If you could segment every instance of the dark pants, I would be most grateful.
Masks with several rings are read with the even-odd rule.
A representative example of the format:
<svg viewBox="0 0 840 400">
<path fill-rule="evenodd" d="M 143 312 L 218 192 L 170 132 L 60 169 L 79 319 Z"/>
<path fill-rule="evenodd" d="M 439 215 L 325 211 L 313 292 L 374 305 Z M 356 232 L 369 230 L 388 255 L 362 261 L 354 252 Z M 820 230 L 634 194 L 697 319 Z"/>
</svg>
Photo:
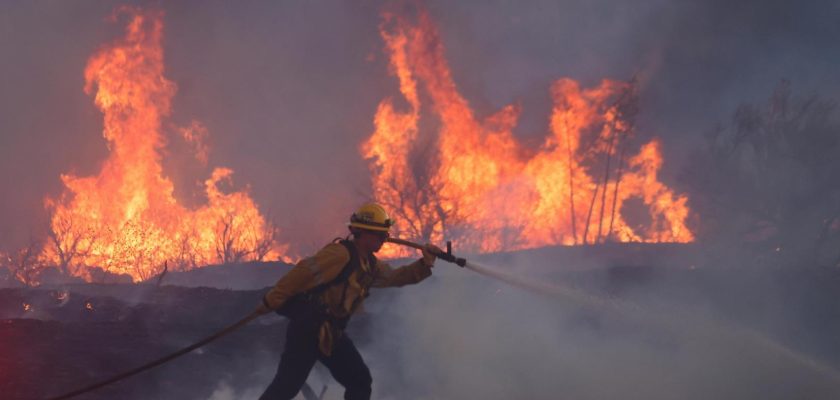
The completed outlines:
<svg viewBox="0 0 840 400">
<path fill-rule="evenodd" d="M 259 400 L 271 400 L 292 399 L 300 390 L 317 360 L 326 366 L 332 375 L 345 389 L 344 398 L 349 400 L 362 399 L 370 399 L 372 379 L 368 368 L 361 357 L 352 341 L 344 334 L 336 341 L 331 355 L 327 357 L 321 354 L 318 347 L 318 333 L 319 323 L 305 318 L 297 318 L 290 321 L 287 329 L 286 342 L 277 372 L 273 380 Z"/>
</svg>

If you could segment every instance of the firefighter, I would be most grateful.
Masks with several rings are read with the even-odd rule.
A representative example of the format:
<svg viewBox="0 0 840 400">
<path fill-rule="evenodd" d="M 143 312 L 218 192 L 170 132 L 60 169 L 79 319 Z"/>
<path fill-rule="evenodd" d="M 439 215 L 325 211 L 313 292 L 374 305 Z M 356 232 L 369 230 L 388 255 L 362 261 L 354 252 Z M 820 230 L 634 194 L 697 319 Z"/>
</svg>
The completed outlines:
<svg viewBox="0 0 840 400">
<path fill-rule="evenodd" d="M 426 244 L 420 259 L 406 266 L 393 268 L 375 257 L 388 236 L 393 222 L 383 207 L 373 202 L 361 206 L 350 218 L 348 239 L 334 241 L 310 257 L 302 259 L 266 294 L 257 309 L 261 313 L 276 312 L 289 318 L 284 349 L 276 375 L 260 399 L 265 400 L 291 399 L 299 392 L 316 361 L 320 361 L 345 389 L 344 399 L 370 399 L 372 380 L 369 370 L 352 341 L 344 332 L 347 322 L 368 295 L 371 287 L 396 287 L 417 283 L 430 276 L 436 253 L 442 251 L 434 245 Z"/>
</svg>

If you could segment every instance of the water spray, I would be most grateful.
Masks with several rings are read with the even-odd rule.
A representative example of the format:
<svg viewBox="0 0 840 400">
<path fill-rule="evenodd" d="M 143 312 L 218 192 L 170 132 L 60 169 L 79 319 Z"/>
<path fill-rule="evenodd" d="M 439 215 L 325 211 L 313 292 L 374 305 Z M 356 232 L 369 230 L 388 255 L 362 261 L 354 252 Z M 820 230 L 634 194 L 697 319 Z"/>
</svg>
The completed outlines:
<svg viewBox="0 0 840 400">
<path fill-rule="evenodd" d="M 693 321 L 676 320 L 662 313 L 646 309 L 636 304 L 616 299 L 606 299 L 575 288 L 553 283 L 537 281 L 503 272 L 453 255 L 451 242 L 447 241 L 446 252 L 432 252 L 436 257 L 494 279 L 523 289 L 527 291 L 562 299 L 579 305 L 609 312 L 613 315 L 690 336 L 721 337 L 746 347 L 753 347 L 760 351 L 769 352 L 787 360 L 794 365 L 826 378 L 835 387 L 840 388 L 840 371 L 831 366 L 782 344 L 759 332 L 742 326 L 724 326 L 715 320 L 693 315 Z M 426 249 L 423 245 L 399 238 L 387 238 L 385 241 L 421 250 Z"/>
<path fill-rule="evenodd" d="M 605 306 L 607 302 L 594 296 L 588 295 L 580 291 L 565 287 L 549 283 L 532 281 L 526 278 L 510 275 L 454 255 L 452 253 L 452 245 L 451 241 L 446 241 L 446 252 L 431 252 L 439 259 L 455 264 L 459 266 L 517 287 L 533 292 L 554 296 L 571 298 L 578 303 L 585 303 L 591 306 Z M 427 249 L 423 245 L 403 239 L 389 237 L 385 241 L 421 250 Z"/>
</svg>

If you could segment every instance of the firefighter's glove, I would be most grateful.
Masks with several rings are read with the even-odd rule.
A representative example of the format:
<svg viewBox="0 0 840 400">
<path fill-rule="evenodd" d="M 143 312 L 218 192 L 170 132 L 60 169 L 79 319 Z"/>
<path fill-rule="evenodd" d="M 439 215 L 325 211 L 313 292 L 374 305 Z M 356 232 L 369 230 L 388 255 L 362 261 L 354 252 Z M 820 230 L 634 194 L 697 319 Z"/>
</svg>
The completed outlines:
<svg viewBox="0 0 840 400">
<path fill-rule="evenodd" d="M 259 315 L 264 315 L 274 311 L 265 304 L 265 301 L 261 301 L 257 307 L 254 312 L 258 314 Z"/>
<path fill-rule="evenodd" d="M 428 242 L 422 250 L 423 260 L 424 265 L 429 267 L 433 267 L 435 262 L 436 258 L 435 254 L 444 253 L 441 249 L 434 245 L 429 243 Z"/>
</svg>

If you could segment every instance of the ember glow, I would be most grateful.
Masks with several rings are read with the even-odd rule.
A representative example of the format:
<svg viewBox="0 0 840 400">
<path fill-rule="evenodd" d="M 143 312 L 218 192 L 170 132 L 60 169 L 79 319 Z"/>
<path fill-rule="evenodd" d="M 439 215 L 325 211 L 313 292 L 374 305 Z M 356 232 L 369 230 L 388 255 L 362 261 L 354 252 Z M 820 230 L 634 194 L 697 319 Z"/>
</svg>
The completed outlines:
<svg viewBox="0 0 840 400">
<path fill-rule="evenodd" d="M 166 142 L 161 130 L 162 121 L 170 114 L 171 101 L 176 92 L 176 85 L 165 77 L 162 45 L 163 29 L 162 12 L 123 7 L 112 18 L 126 17 L 128 21 L 124 37 L 102 48 L 89 59 L 84 72 L 86 93 L 94 95 L 96 105 L 104 115 L 104 135 L 110 152 L 97 175 L 82 177 L 66 174 L 60 176 L 67 190 L 57 199 L 46 199 L 46 205 L 51 214 L 50 245 L 45 247 L 43 257 L 68 273 L 93 281 L 93 266 L 112 273 L 130 275 L 134 281 L 145 280 L 161 272 L 165 264 L 175 268 L 188 269 L 216 263 L 279 258 L 285 249 L 274 242 L 274 228 L 260 213 L 255 203 L 246 191 L 222 192 L 218 184 L 231 180 L 232 169 L 216 168 L 205 182 L 207 204 L 196 209 L 186 209 L 173 197 L 173 182 L 163 174 L 161 152 Z M 206 164 L 208 148 L 200 140 L 207 133 L 199 123 L 179 132 L 195 149 L 198 160 Z"/>
<path fill-rule="evenodd" d="M 386 12 L 380 32 L 390 59 L 391 72 L 397 77 L 402 100 L 383 99 L 374 117 L 375 132 L 361 146 L 362 155 L 369 161 L 375 198 L 393 211 L 397 232 L 402 236 L 438 242 L 451 238 L 462 251 L 485 252 L 531 248 L 543 246 L 601 243 L 606 241 L 639 242 L 690 242 L 695 238 L 685 223 L 690 211 L 685 196 L 676 194 L 657 178 L 663 161 L 657 140 L 644 144 L 634 156 L 629 146 L 635 112 L 636 89 L 634 83 L 604 80 L 595 88 L 583 88 L 573 79 L 560 79 L 552 85 L 553 110 L 550 119 L 550 133 L 538 148 L 528 148 L 512 135 L 520 114 L 519 106 L 509 105 L 480 120 L 456 86 L 446 60 L 442 41 L 427 13 L 421 10 L 415 20 Z M 645 224 L 628 224 L 625 203 L 635 198 L 648 215 Z M 421 114 L 435 115 L 437 125 L 421 121 Z M 382 253 L 398 255 L 401 249 L 386 247 Z M 427 132 L 429 126 L 440 126 L 434 134 Z"/>
</svg>

